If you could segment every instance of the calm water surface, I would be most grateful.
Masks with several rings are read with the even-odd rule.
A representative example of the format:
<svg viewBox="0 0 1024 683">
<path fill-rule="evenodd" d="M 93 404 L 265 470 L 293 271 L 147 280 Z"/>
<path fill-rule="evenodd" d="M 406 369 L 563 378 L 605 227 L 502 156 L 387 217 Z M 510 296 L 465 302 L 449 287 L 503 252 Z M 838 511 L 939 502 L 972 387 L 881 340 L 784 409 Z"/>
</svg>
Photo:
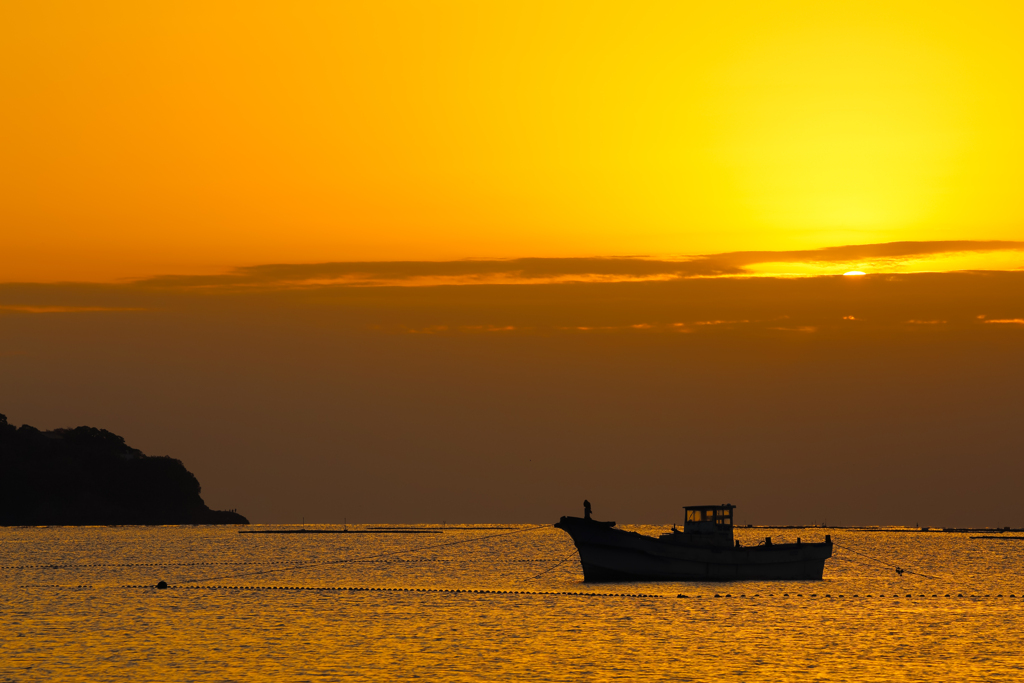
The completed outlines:
<svg viewBox="0 0 1024 683">
<path fill-rule="evenodd" d="M 131 681 L 530 680 L 957 681 L 1024 680 L 1024 541 L 972 540 L 967 534 L 739 529 L 736 536 L 747 545 L 770 533 L 776 542 L 821 540 L 828 531 L 837 545 L 822 582 L 585 584 L 569 537 L 555 528 L 524 526 L 446 530 L 440 534 L 390 535 L 248 535 L 226 527 L 4 528 L 0 538 L 0 681 Z M 894 563 L 926 576 L 896 573 L 876 560 Z M 656 535 L 664 527 L 626 527 Z M 172 589 L 149 588 L 161 580 Z"/>
</svg>

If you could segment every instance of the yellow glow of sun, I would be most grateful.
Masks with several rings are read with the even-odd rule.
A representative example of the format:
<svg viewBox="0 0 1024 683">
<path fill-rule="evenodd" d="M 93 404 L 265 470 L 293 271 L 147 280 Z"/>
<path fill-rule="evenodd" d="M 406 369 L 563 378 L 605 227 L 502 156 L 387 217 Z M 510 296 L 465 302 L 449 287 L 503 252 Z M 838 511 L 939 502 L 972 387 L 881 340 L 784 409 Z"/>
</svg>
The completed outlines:
<svg viewBox="0 0 1024 683">
<path fill-rule="evenodd" d="M 855 271 L 849 271 L 845 273 L 844 272 L 844 276 L 862 276 L 866 274 L 865 272 L 857 270 L 853 270 Z"/>
</svg>

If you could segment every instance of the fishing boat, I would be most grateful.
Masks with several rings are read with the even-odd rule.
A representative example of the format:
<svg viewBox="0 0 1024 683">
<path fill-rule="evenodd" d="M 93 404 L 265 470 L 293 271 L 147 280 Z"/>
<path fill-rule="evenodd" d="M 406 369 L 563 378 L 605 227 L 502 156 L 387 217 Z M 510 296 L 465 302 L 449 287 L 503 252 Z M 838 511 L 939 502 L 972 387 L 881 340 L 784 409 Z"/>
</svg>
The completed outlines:
<svg viewBox="0 0 1024 683">
<path fill-rule="evenodd" d="M 773 543 L 769 536 L 755 545 L 741 545 L 733 536 L 734 504 L 687 506 L 683 531 L 674 526 L 670 532 L 655 537 L 616 528 L 615 523 L 591 519 L 589 503 L 585 503 L 585 517 L 563 516 L 554 526 L 567 532 L 575 543 L 581 560 L 585 582 L 628 581 L 720 581 L 743 580 L 822 580 L 825 560 L 832 556 L 831 536 L 826 534 L 824 542 L 804 543 L 798 537 L 795 543 Z"/>
</svg>

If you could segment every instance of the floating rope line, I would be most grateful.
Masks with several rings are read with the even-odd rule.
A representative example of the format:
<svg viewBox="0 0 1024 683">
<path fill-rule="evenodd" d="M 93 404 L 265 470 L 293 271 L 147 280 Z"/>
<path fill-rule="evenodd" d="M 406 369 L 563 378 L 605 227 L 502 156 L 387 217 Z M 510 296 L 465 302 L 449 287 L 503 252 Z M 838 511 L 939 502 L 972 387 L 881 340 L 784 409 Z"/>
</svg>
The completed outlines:
<svg viewBox="0 0 1024 683">
<path fill-rule="evenodd" d="M 934 576 L 908 570 L 895 564 L 853 549 L 833 542 L 834 546 L 869 559 L 881 565 L 891 568 L 901 577 L 905 573 L 932 579 L 939 580 L 942 578 Z M 848 559 L 846 558 L 837 558 L 838 559 Z"/>
<path fill-rule="evenodd" d="M 856 560 L 844 556 L 834 555 L 829 559 L 839 560 L 855 564 L 860 566 L 867 567 L 875 567 L 876 565 L 869 563 Z"/>
<path fill-rule="evenodd" d="M 577 550 L 575 548 L 572 552 L 554 565 L 545 570 L 539 574 L 524 580 L 528 581 L 533 580 L 538 578 L 549 572 L 568 561 L 570 559 L 577 554 Z"/>
<path fill-rule="evenodd" d="M 194 579 L 178 582 L 182 584 L 188 584 L 206 581 L 283 572 L 320 566 L 330 565 L 388 557 L 395 555 L 419 552 L 431 549 L 487 540 L 491 538 L 502 537 L 549 527 L 551 525 L 543 524 L 516 530 L 510 532 L 448 542 L 419 547 L 339 560 L 330 560 L 306 563 L 285 567 L 252 572 Z"/>
<path fill-rule="evenodd" d="M 210 586 L 188 585 L 173 585 L 166 588 L 172 590 L 229 590 L 244 591 L 385 592 L 510 595 L 549 596 L 572 596 L 602 598 L 647 598 L 656 599 L 671 598 L 671 595 L 637 593 L 633 594 L 566 591 L 489 590 L 481 589 L 339 586 L 283 586 L 221 585 Z M 797 599 L 838 601 L 843 600 L 871 600 L 877 597 L 872 594 L 859 595 L 831 594 L 796 594 L 738 595 L 717 593 L 700 595 L 677 594 L 676 598 L 700 600 L 701 599 L 792 600 Z M 1004 598 L 1004 594 L 966 594 L 962 593 L 941 595 L 883 594 L 876 595 L 881 600 L 959 599 L 988 600 Z M 130 589 L 159 590 L 150 584 L 133 584 L 109 586 L 47 584 L 30 584 L 17 587 L 22 588 L 91 589 L 97 590 Z M 1024 592 L 1019 597 L 1014 593 L 1005 597 L 1011 599 L 1024 599 Z"/>
<path fill-rule="evenodd" d="M 875 565 L 859 561 L 843 556 L 834 556 L 830 559 L 836 559 L 866 567 L 874 567 Z M 901 576 L 905 573 L 937 580 L 942 580 L 942 577 L 936 577 L 911 571 L 905 569 L 901 569 L 896 572 Z"/>
<path fill-rule="evenodd" d="M 980 592 L 978 584 L 965 579 L 961 577 L 957 577 L 950 575 L 939 577 L 916 572 L 901 568 L 897 568 L 894 564 L 886 562 L 844 546 L 833 543 L 833 544 L 846 550 L 863 556 L 874 561 L 879 562 L 884 566 L 890 567 L 896 569 L 898 575 L 902 577 L 904 573 L 940 581 L 944 580 L 959 583 L 968 583 L 968 585 L 974 583 L 973 589 Z M 860 562 L 844 556 L 835 556 L 832 558 L 864 566 L 873 566 L 867 563 Z"/>
<path fill-rule="evenodd" d="M 656 594 L 642 594 L 600 593 L 572 591 L 536 591 L 432 588 L 335 586 L 253 586 L 223 585 L 209 586 L 187 585 L 171 585 L 166 588 L 172 590 L 236 590 L 259 591 L 314 591 L 391 592 L 429 593 L 511 595 L 566 596 L 620 598 L 666 598 L 671 596 Z M 149 589 L 158 590 L 156 586 L 145 584 L 134 584 L 109 586 L 43 584 L 21 585 L 19 588 L 105 589 Z"/>
</svg>

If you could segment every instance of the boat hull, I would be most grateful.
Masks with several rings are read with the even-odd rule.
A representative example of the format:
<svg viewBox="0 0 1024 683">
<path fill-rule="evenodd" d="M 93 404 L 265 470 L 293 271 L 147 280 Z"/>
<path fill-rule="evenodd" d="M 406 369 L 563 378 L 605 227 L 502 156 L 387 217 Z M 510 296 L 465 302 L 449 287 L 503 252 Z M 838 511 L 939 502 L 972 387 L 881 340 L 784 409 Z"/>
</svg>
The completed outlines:
<svg viewBox="0 0 1024 683">
<path fill-rule="evenodd" d="M 565 531 L 572 537 L 580 556 L 586 582 L 633 581 L 723 581 L 746 580 L 818 580 L 822 578 L 825 560 L 832 556 L 832 542 L 767 545 L 744 547 L 709 547 L 692 544 L 692 539 L 657 538 L 613 528 L 605 524 L 579 518 L 563 517 L 555 527 Z"/>
</svg>

